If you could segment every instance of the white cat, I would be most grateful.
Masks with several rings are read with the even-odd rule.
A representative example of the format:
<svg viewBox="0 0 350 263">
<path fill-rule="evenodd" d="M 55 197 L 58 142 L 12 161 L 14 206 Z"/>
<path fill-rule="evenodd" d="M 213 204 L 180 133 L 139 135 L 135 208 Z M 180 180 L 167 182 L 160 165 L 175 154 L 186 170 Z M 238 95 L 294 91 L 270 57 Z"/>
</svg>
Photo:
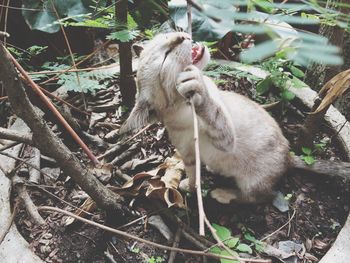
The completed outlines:
<svg viewBox="0 0 350 263">
<path fill-rule="evenodd" d="M 119 132 L 123 133 L 141 127 L 153 119 L 161 121 L 165 126 L 169 134 L 170 139 L 182 156 L 188 178 L 188 189 L 193 192 L 195 185 L 195 161 L 193 131 L 193 120 L 188 98 L 192 97 L 199 120 L 199 132 L 200 158 L 212 171 L 223 176 L 234 179 L 237 186 L 229 185 L 225 188 L 218 188 L 211 191 L 211 196 L 221 203 L 239 202 L 246 203 L 264 201 L 273 194 L 273 187 L 289 166 L 289 148 L 288 143 L 274 119 L 259 105 L 245 97 L 232 92 L 219 90 L 211 79 L 203 75 L 201 69 L 205 67 L 209 60 L 209 53 L 207 49 L 199 45 L 192 45 L 191 37 L 187 34 L 178 32 L 158 35 L 146 45 L 140 56 L 137 78 L 138 91 L 135 105 L 129 117 Z"/>
</svg>

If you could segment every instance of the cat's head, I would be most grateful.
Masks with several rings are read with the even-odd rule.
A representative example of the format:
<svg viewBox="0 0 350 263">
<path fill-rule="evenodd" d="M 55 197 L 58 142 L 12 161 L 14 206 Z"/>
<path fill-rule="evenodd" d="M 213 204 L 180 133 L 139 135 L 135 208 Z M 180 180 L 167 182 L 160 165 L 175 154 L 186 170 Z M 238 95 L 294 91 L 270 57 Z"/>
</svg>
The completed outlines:
<svg viewBox="0 0 350 263">
<path fill-rule="evenodd" d="M 209 61 L 210 57 L 208 49 L 201 44 L 193 42 L 189 34 L 182 32 L 170 32 L 172 33 L 160 34 L 146 44 L 140 54 L 139 63 L 137 74 L 137 86 L 138 88 L 135 105 L 127 120 L 120 130 L 123 133 L 141 127 L 149 122 L 152 117 L 152 112 L 159 111 L 173 105 L 178 99 L 183 99 L 178 93 L 176 89 L 176 81 L 179 73 L 183 71 L 186 66 L 193 64 L 202 70 Z M 140 53 L 140 46 L 138 50 Z"/>
</svg>

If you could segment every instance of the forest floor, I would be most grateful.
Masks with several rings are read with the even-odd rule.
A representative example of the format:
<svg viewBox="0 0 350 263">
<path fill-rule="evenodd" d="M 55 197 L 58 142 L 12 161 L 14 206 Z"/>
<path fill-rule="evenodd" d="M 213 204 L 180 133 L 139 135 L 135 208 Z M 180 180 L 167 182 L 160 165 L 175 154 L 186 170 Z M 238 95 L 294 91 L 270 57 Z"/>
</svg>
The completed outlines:
<svg viewBox="0 0 350 263">
<path fill-rule="evenodd" d="M 279 184 L 278 189 L 289 211 L 282 212 L 272 203 L 253 205 L 222 205 L 211 199 L 208 194 L 204 196 L 204 206 L 210 222 L 223 226 L 230 230 L 232 235 L 240 238 L 240 242 L 250 245 L 253 249 L 253 254 L 266 258 L 248 237 L 252 236 L 254 240 L 262 240 L 286 252 L 289 248 L 292 256 L 284 262 L 317 262 L 327 251 L 335 239 L 349 212 L 350 195 L 342 181 L 327 177 L 295 171 L 289 171 Z M 21 206 L 15 220 L 18 228 L 35 252 L 46 262 L 159 262 L 167 262 L 169 252 L 151 247 L 144 244 L 109 234 L 100 229 L 74 221 L 59 213 L 45 213 L 47 225 L 42 227 L 33 224 L 25 211 Z M 119 174 L 134 175 L 143 171 L 148 171 L 156 167 L 174 154 L 174 149 L 167 137 L 167 133 L 161 124 L 153 124 L 137 136 L 131 135 L 127 138 L 120 138 L 113 132 L 126 118 L 117 96 L 121 97 L 116 84 L 107 89 L 99 91 L 94 95 L 85 96 L 89 106 L 93 113 L 90 119 L 82 118 L 82 114 L 74 116 L 81 121 L 82 129 L 92 136 L 82 136 L 97 155 L 103 155 L 109 149 L 123 141 L 130 139 L 122 148 L 113 152 L 102 159 L 104 163 L 114 162 L 113 170 L 108 168 L 101 174 L 100 181 L 113 186 L 122 186 L 125 182 Z M 27 187 L 32 199 L 37 206 L 52 206 L 75 212 L 77 207 L 83 206 L 87 196 L 67 175 L 63 174 L 53 162 L 42 160 L 41 168 L 53 176 L 49 178 L 44 177 L 41 185 Z M 167 209 L 158 207 L 140 191 L 139 197 L 124 197 L 125 218 L 108 218 L 111 225 L 116 224 L 123 225 L 140 218 L 137 222 L 121 227 L 124 231 L 155 242 L 172 246 L 172 241 L 165 238 L 150 218 L 161 209 Z M 288 103 L 276 107 L 272 111 L 273 116 L 277 119 L 293 149 L 299 125 L 303 120 L 305 109 L 297 108 L 292 104 Z M 177 216 L 197 231 L 198 218 L 196 198 L 184 195 L 187 209 L 173 207 L 169 208 L 170 213 Z M 313 154 L 317 158 L 336 160 L 343 160 L 342 153 L 337 150 L 337 145 L 331 134 L 320 132 L 315 140 L 327 144 Z M 235 79 L 226 77 L 227 82 L 221 84 L 221 88 L 233 90 L 254 99 L 254 83 L 247 78 Z M 70 141 L 69 136 L 61 132 L 61 127 L 53 126 L 77 156 L 87 162 L 83 154 Z M 88 211 L 94 215 L 86 217 L 103 225 L 107 217 L 102 210 L 92 208 Z M 210 191 L 213 176 L 219 181 L 218 176 L 210 173 L 202 167 L 204 191 Z M 175 262 L 202 262 L 202 258 L 178 253 Z M 161 217 L 174 236 L 178 226 L 166 218 Z M 195 249 L 196 247 L 182 237 L 179 247 Z M 81 105 L 80 95 L 74 95 L 67 99 L 77 106 Z M 276 258 L 272 257 L 273 262 L 283 262 Z M 208 262 L 217 262 L 210 258 Z M 286 226 L 276 232 L 282 225 Z M 209 240 L 214 241 L 207 233 Z"/>
</svg>

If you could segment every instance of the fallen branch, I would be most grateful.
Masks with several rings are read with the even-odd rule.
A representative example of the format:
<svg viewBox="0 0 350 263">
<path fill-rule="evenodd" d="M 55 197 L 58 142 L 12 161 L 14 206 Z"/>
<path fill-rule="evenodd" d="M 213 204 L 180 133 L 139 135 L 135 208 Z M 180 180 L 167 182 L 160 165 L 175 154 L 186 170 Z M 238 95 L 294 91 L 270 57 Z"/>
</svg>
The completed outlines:
<svg viewBox="0 0 350 263">
<path fill-rule="evenodd" d="M 3 139 L 19 142 L 31 145 L 33 144 L 32 137 L 32 135 L 27 134 L 29 133 L 24 133 L 13 130 L 11 130 L 3 128 L 0 127 L 0 138 Z"/>
<path fill-rule="evenodd" d="M 54 207 L 42 206 L 37 208 L 40 211 L 49 211 L 58 212 L 74 218 L 82 222 L 99 228 L 104 230 L 126 238 L 132 239 L 145 244 L 165 250 L 180 252 L 194 255 L 211 257 L 212 258 L 222 259 L 235 260 L 239 260 L 243 262 L 260 263 L 271 263 L 271 260 L 267 259 L 268 260 L 261 259 L 243 258 L 239 258 L 227 256 L 220 255 L 211 253 L 207 253 L 202 251 L 193 250 L 177 248 L 163 245 L 150 241 L 116 229 L 106 226 L 84 218 L 76 215 L 70 212 Z"/>
<path fill-rule="evenodd" d="M 26 189 L 26 187 L 18 176 L 14 176 L 12 180 L 12 181 L 16 188 L 18 195 L 23 202 L 24 205 L 28 214 L 35 224 L 40 225 L 45 225 L 46 223 L 39 213 L 37 208 L 30 197 Z"/>
<path fill-rule="evenodd" d="M 118 201 L 121 198 L 102 184 L 87 168 L 82 166 L 79 159 L 72 153 L 52 131 L 47 125 L 45 121 L 36 113 L 34 107 L 29 100 L 24 90 L 22 83 L 19 79 L 17 74 L 11 62 L 12 60 L 10 55 L 4 47 L 0 45 L 0 79 L 3 83 L 10 101 L 13 111 L 22 119 L 23 119 L 33 132 L 33 140 L 36 146 L 42 153 L 55 159 L 66 175 L 71 176 L 74 181 L 96 202 L 99 207 L 105 209 L 110 212 L 119 213 L 119 215 L 123 214 L 122 208 Z M 16 61 L 12 61 L 15 63 L 21 68 Z M 33 85 L 37 87 L 35 83 Z"/>
</svg>

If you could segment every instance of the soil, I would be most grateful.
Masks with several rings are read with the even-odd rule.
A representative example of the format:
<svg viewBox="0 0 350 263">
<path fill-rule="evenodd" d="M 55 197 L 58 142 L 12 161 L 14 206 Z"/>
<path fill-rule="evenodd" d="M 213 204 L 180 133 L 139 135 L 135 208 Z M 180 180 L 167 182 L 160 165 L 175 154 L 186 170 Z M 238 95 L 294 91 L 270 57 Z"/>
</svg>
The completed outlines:
<svg viewBox="0 0 350 263">
<path fill-rule="evenodd" d="M 283 195 L 289 198 L 289 211 L 281 212 L 271 204 L 230 206 L 220 205 L 208 197 L 204 198 L 205 208 L 210 221 L 229 228 L 234 236 L 238 236 L 244 241 L 244 234 L 249 232 L 258 240 L 272 233 L 286 223 L 286 226 L 265 240 L 268 244 L 275 244 L 281 241 L 290 240 L 304 245 L 305 251 L 299 255 L 298 262 L 317 262 L 327 251 L 335 239 L 349 212 L 350 195 L 345 183 L 340 180 L 331 179 L 327 177 L 290 171 L 279 184 L 278 189 Z M 141 243 L 117 237 L 94 227 L 76 222 L 67 225 L 67 217 L 57 213 L 47 213 L 43 214 L 48 224 L 44 227 L 39 227 L 33 224 L 22 206 L 21 206 L 15 220 L 18 228 L 35 252 L 46 262 L 148 262 L 167 262 L 168 253 Z M 36 206 L 45 205 L 59 207 L 66 210 L 76 211 L 71 205 L 80 206 L 84 200 L 84 194 L 67 175 L 62 174 L 55 180 L 47 180 L 40 186 L 28 186 L 28 190 Z M 168 139 L 166 132 L 160 124 L 152 125 L 141 135 L 133 139 L 128 145 L 138 143 L 140 149 L 125 159 L 119 166 L 131 159 L 146 159 L 152 155 L 159 156 L 157 162 L 147 164 L 137 169 L 148 170 L 175 152 Z M 296 109 L 292 103 L 273 109 L 272 113 L 279 122 L 285 135 L 290 141 L 293 148 L 297 132 L 304 116 L 304 109 Z M 144 215 L 148 215 L 157 210 L 146 197 L 139 197 L 135 199 L 125 198 L 125 219 L 114 218 L 112 224 L 128 223 Z M 146 218 L 123 228 L 125 232 L 162 244 L 172 245 L 172 242 L 166 240 L 159 232 L 148 223 Z M 331 134 L 321 131 L 314 140 L 327 142 L 326 148 L 314 153 L 317 158 L 340 160 L 344 159 Z M 178 216 L 196 230 L 197 218 L 196 201 L 194 197 L 186 198 L 189 211 L 171 207 L 170 212 Z M 231 89 L 254 98 L 254 83 L 246 78 L 236 79 L 226 77 L 227 81 L 222 88 Z M 107 110 L 107 116 L 102 122 L 113 124 L 121 124 L 120 109 L 116 111 Z M 86 217 L 103 225 L 107 217 L 103 211 L 96 209 L 91 211 L 94 215 Z M 179 253 L 175 262 L 202 262 L 202 258 Z M 92 127 L 88 133 L 102 137 L 112 129 L 107 126 Z M 210 188 L 212 175 L 203 168 L 205 189 Z M 124 182 L 114 174 L 107 182 L 112 185 L 119 185 Z M 182 239 L 180 247 L 195 249 L 193 245 Z M 88 101 L 98 102 L 99 94 L 87 97 Z M 177 226 L 166 221 L 172 232 L 176 232 Z M 109 90 L 110 97 L 114 97 L 117 92 L 117 87 Z M 105 151 L 91 146 L 95 151 L 101 154 Z M 132 176 L 137 170 L 131 172 L 126 170 L 122 171 Z M 73 148 L 80 157 L 84 155 Z M 273 262 L 281 262 L 273 257 Z M 109 97 L 103 94 L 104 100 Z M 114 141 L 123 139 L 118 137 Z M 207 262 L 216 262 L 214 259 Z M 260 253 L 255 251 L 255 255 Z"/>
</svg>

